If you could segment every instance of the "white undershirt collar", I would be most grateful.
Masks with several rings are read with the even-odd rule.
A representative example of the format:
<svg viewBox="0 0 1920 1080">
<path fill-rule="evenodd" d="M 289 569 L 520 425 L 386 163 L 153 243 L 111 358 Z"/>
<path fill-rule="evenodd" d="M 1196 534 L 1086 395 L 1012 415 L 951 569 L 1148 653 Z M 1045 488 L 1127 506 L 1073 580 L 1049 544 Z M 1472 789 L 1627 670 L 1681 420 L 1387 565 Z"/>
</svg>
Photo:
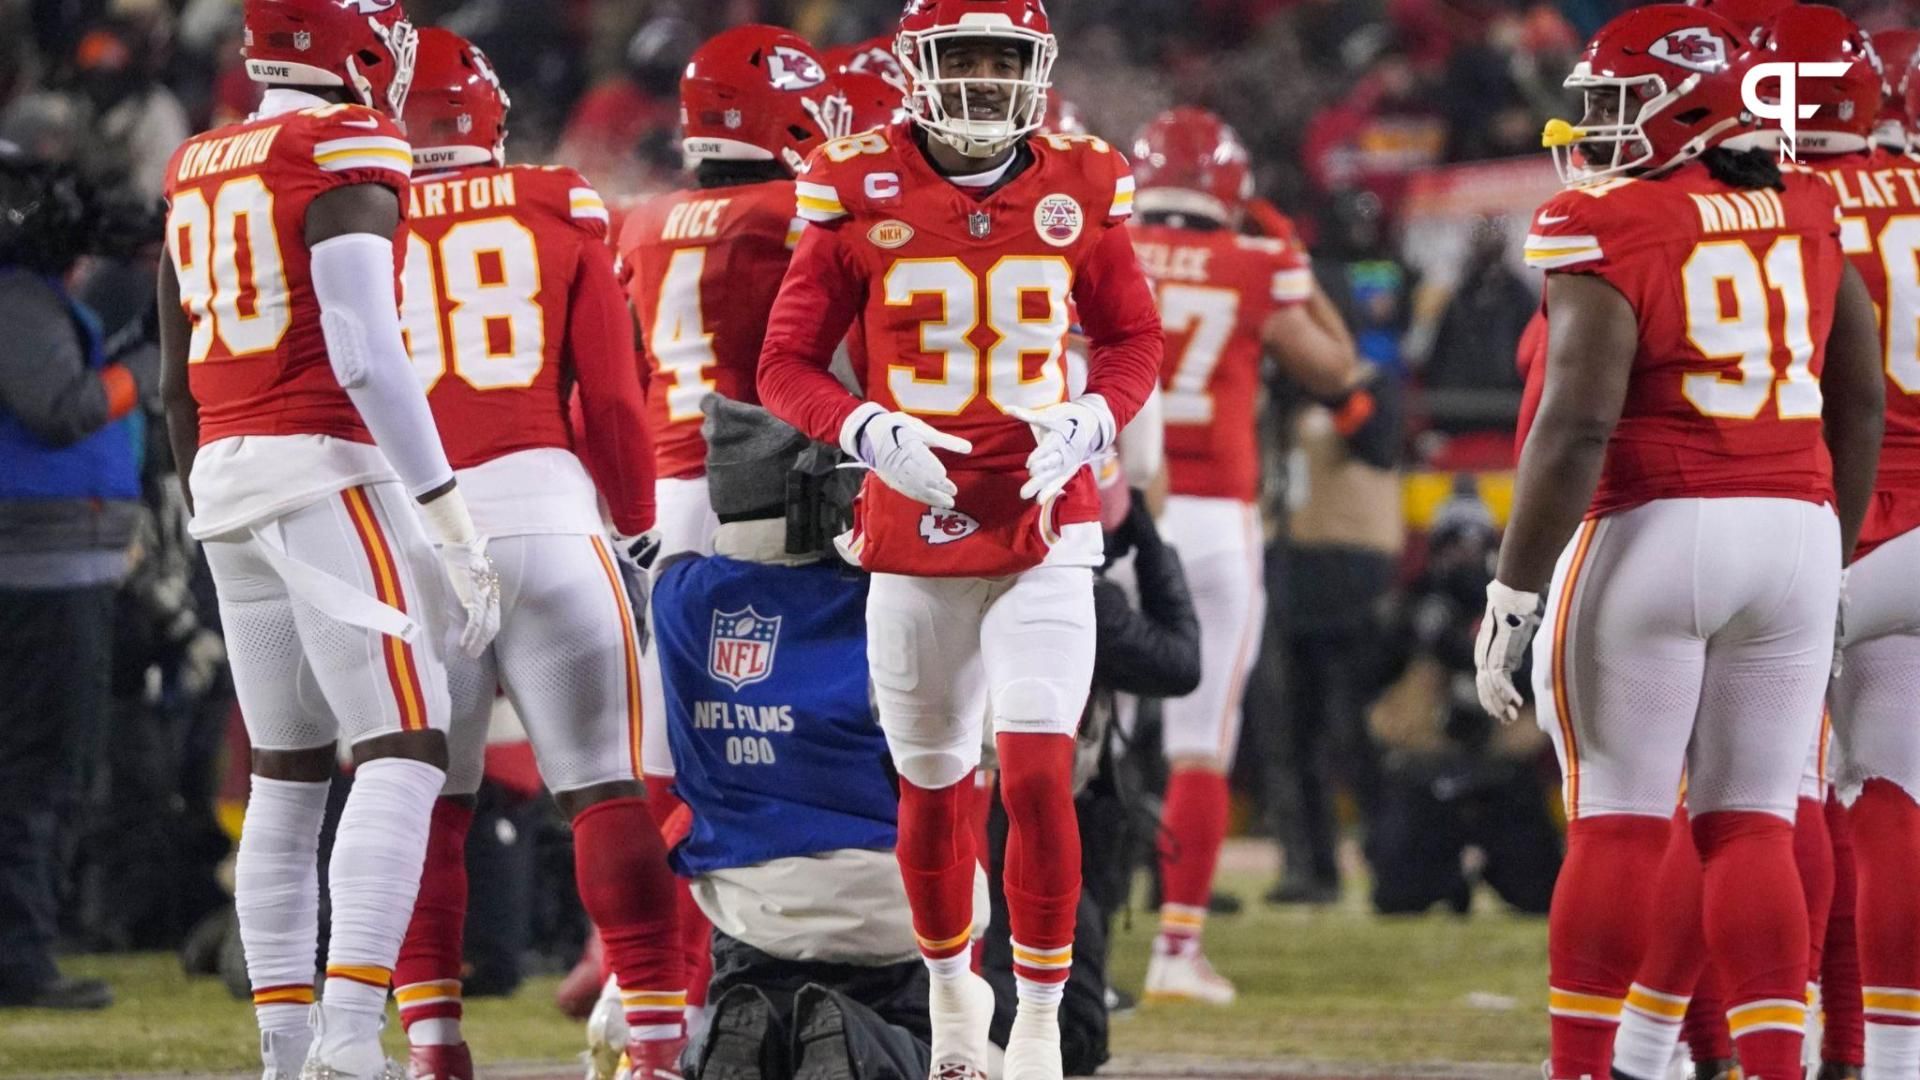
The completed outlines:
<svg viewBox="0 0 1920 1080">
<path fill-rule="evenodd" d="M 258 108 L 249 120 L 265 119 L 313 107 L 322 107 L 329 104 L 325 99 L 306 91 L 290 87 L 275 86 L 267 89 Z"/>
<path fill-rule="evenodd" d="M 999 182 L 1007 173 L 1019 155 L 1016 152 L 999 165 L 983 172 L 961 175 L 949 175 L 945 177 L 952 184 L 965 188 L 982 188 L 991 186 Z"/>
</svg>

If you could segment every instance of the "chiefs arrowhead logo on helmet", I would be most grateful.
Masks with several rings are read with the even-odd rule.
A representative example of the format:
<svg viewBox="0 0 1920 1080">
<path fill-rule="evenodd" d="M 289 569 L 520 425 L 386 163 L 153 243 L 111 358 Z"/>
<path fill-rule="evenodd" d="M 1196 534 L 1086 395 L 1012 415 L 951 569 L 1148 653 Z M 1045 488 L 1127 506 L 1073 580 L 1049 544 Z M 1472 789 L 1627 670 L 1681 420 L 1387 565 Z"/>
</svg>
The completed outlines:
<svg viewBox="0 0 1920 1080">
<path fill-rule="evenodd" d="M 340 6 L 353 9 L 361 14 L 370 15 L 391 9 L 399 0 L 339 0 Z"/>
<path fill-rule="evenodd" d="M 825 69 L 816 58 L 787 46 L 776 46 L 767 57 L 767 68 L 769 80 L 775 89 L 786 91 L 797 91 L 819 86 L 826 81 Z"/>
<path fill-rule="evenodd" d="M 1704 27 L 1694 27 L 1675 31 L 1655 42 L 1649 50 L 1652 55 L 1689 69 L 1704 72 L 1716 72 L 1725 69 L 1727 58 L 1723 40 Z"/>
</svg>

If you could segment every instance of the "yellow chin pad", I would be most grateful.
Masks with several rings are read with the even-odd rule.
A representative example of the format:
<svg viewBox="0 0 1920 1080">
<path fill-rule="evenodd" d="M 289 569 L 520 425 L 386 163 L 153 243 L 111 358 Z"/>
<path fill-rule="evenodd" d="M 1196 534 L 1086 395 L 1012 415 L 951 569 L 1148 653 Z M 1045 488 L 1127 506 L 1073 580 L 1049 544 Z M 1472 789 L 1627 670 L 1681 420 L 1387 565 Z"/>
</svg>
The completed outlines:
<svg viewBox="0 0 1920 1080">
<path fill-rule="evenodd" d="M 1543 148 L 1566 147 L 1587 136 L 1585 131 L 1562 119 L 1552 119 L 1547 122 L 1541 134 L 1541 144 Z"/>
</svg>

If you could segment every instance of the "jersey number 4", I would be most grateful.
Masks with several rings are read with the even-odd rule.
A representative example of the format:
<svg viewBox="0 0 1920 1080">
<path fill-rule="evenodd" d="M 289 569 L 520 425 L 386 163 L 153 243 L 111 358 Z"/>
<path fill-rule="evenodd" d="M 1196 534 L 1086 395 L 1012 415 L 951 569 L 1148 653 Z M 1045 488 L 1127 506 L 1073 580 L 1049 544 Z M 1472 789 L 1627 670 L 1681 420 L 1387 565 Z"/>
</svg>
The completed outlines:
<svg viewBox="0 0 1920 1080">
<path fill-rule="evenodd" d="M 1799 236 L 1781 236 L 1760 260 L 1747 243 L 1737 240 L 1701 242 L 1681 268 L 1689 340 L 1702 355 L 1713 360 L 1738 360 L 1738 374 L 1731 378 L 1714 372 L 1692 372 L 1682 376 L 1682 393 L 1703 415 L 1728 419 L 1755 419 L 1770 399 L 1776 402 L 1778 417 L 1787 420 L 1819 418 L 1823 406 L 1820 385 L 1810 370 L 1814 345 L 1809 328 L 1810 308 Z M 1781 308 L 1782 339 L 1777 344 L 1788 353 L 1785 368 L 1776 372 L 1774 359 L 1777 348 L 1773 330 L 1773 298 L 1777 294 Z"/>
<path fill-rule="evenodd" d="M 533 232 L 509 216 L 455 223 L 435 246 L 417 234 L 411 234 L 402 286 L 401 322 L 414 369 L 429 392 L 448 371 L 480 391 L 530 386 L 539 375 L 545 356 L 545 320 L 539 301 L 542 286 L 538 250 Z"/>
</svg>

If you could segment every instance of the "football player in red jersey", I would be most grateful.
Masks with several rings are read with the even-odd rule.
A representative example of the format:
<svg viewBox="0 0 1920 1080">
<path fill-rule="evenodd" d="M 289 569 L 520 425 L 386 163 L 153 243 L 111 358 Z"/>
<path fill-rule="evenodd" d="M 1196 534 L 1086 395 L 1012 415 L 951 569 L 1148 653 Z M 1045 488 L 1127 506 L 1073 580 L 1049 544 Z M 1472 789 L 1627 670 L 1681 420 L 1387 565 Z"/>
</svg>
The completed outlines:
<svg viewBox="0 0 1920 1080">
<path fill-rule="evenodd" d="M 1920 741 L 1912 722 L 1912 692 L 1920 665 L 1920 593 L 1907 570 L 1920 548 L 1920 312 L 1920 171 L 1904 152 L 1869 146 L 1903 131 L 1911 55 L 1882 72 L 1864 35 L 1837 10 L 1809 6 L 1784 13 L 1763 33 L 1762 46 L 1786 62 L 1849 62 L 1846 76 L 1807 81 L 1799 99 L 1816 110 L 1797 124 L 1801 161 L 1829 182 L 1840 204 L 1840 242 L 1883 318 L 1880 344 L 1885 385 L 1886 427 L 1875 488 L 1847 577 L 1843 652 L 1830 696 L 1834 736 L 1833 779 L 1848 812 L 1858 890 L 1855 928 L 1864 998 L 1864 1066 L 1867 1077 L 1920 1074 L 1920 953 L 1913 927 L 1920 924 Z M 1898 86 L 1900 108 L 1877 124 L 1873 113 Z"/>
<path fill-rule="evenodd" d="M 752 25 L 725 30 L 694 52 L 681 82 L 684 152 L 693 167 L 693 186 L 645 202 L 624 221 L 618 247 L 629 278 L 628 290 L 648 373 L 648 410 L 656 457 L 660 558 L 685 551 L 710 554 L 717 522 L 707 495 L 701 401 L 710 393 L 756 404 L 755 374 L 766 320 L 803 224 L 794 215 L 794 175 L 814 148 L 847 130 L 848 112 L 817 53 L 804 39 L 783 28 Z M 649 802 L 662 826 L 680 804 L 669 788 L 674 769 L 663 728 L 648 724 L 642 752 L 645 775 L 653 780 Z M 681 912 L 690 958 L 689 987 L 695 1007 L 705 1002 L 701 963 L 708 957 L 706 922 L 682 885 Z M 665 716 L 658 659 L 648 652 L 642 670 L 647 716 Z"/>
<path fill-rule="evenodd" d="M 1770 150 L 1736 149 L 1756 137 L 1740 105 L 1739 31 L 1720 17 L 1686 6 L 1656 5 L 1630 10 L 1601 29 L 1566 83 L 1587 98 L 1582 124 L 1550 123 L 1544 136 L 1570 186 L 1542 207 L 1525 247 L 1531 264 L 1546 270 L 1549 341 L 1543 394 L 1521 457 L 1516 501 L 1476 648 L 1480 697 L 1491 713 L 1511 721 L 1522 703 L 1512 677 L 1545 612 L 1552 617 L 1534 658 L 1536 708 L 1562 759 L 1570 839 L 1548 926 L 1554 1079 L 1607 1075 L 1614 1032 L 1651 927 L 1654 884 L 1684 767 L 1694 835 L 1705 866 L 1703 920 L 1709 951 L 1723 978 L 1733 1040 L 1746 1077 L 1775 1080 L 1798 1075 L 1806 1008 L 1807 912 L 1794 865 L 1793 819 L 1800 778 L 1830 671 L 1841 567 L 1867 507 L 1879 442 L 1882 392 L 1871 301 L 1841 252 L 1832 190 L 1805 171 L 1777 169 Z"/>
<path fill-rule="evenodd" d="M 530 735 L 546 786 L 573 825 L 578 895 L 603 940 L 625 1006 L 630 1058 L 643 1077 L 672 1075 L 684 1042 L 684 994 L 672 877 L 640 783 L 640 648 L 622 579 L 653 522 L 653 461 L 629 317 L 606 237 L 607 209 L 590 185 L 572 169 L 503 164 L 508 98 L 485 54 L 448 30 L 421 30 L 414 79 L 404 114 L 414 161 L 401 311 L 410 351 L 458 476 L 502 578 L 502 631 L 483 656 L 448 661 L 452 709 L 448 780 L 436 810 L 426 872 L 396 974 L 395 995 L 412 1049 L 413 1075 L 472 1080 L 472 1064 L 460 1028 L 460 979 L 467 886 L 463 859 L 496 686 L 503 687 Z M 568 387 L 577 387 L 584 425 L 577 437 L 568 424 Z M 614 521 L 611 541 L 601 523 L 600 495 Z M 611 1077 L 620 1047 L 598 1069 Z"/>
<path fill-rule="evenodd" d="M 809 222 L 772 313 L 758 376 L 763 404 L 813 437 L 835 442 L 871 469 L 845 551 L 873 573 L 868 610 L 870 659 L 878 709 L 902 783 L 898 856 L 931 981 L 933 1075 L 951 1080 L 983 1074 L 993 994 L 969 969 L 974 843 L 968 807 L 984 722 L 991 715 L 1009 824 L 1005 877 L 1019 1004 L 1005 1058 L 1010 1080 L 1061 1076 L 1058 1006 L 1070 965 L 1080 858 L 1070 790 L 1075 730 L 1089 687 L 1094 650 L 1091 569 L 1102 561 L 1097 497 L 1088 461 L 1107 450 L 1153 388 L 1162 346 L 1158 317 L 1123 223 L 1132 212 L 1133 182 L 1124 157 L 1099 139 L 1054 135 L 1029 139 L 1042 123 L 1057 46 L 1039 0 L 916 0 L 904 13 L 896 50 L 911 79 L 910 121 L 829 143 L 813 155 L 798 185 L 800 215 Z M 1072 297 L 1092 348 L 1086 393 L 1068 400 L 1062 353 Z M 856 322 L 864 339 L 863 399 L 848 393 L 828 370 L 836 345 Z"/>
<path fill-rule="evenodd" d="M 166 396 L 171 439 L 218 591 L 239 702 L 251 737 L 253 779 L 236 871 L 236 906 L 260 1023 L 265 1075 L 375 1076 L 390 1068 L 378 1040 L 393 965 L 420 880 L 432 803 L 446 777 L 448 700 L 440 637 L 452 634 L 471 656 L 483 651 L 498 626 L 498 583 L 407 359 L 394 293 L 412 158 L 395 124 L 410 80 L 416 34 L 396 0 L 246 0 L 248 74 L 270 87 L 254 117 L 186 141 L 167 167 L 168 251 L 159 286 Z M 331 929 L 324 1000 L 309 1026 L 317 929 L 316 850 L 338 738 L 349 742 L 358 768 L 330 861 Z"/>
<path fill-rule="evenodd" d="M 1314 287 L 1304 250 L 1285 240 L 1241 236 L 1237 231 L 1253 183 L 1247 154 L 1235 131 L 1204 109 L 1182 107 L 1160 114 L 1133 141 L 1138 222 L 1132 229 L 1136 251 L 1155 285 L 1167 345 L 1161 376 L 1170 495 L 1160 521 L 1163 535 L 1181 552 L 1202 626 L 1202 680 L 1196 692 L 1163 704 L 1163 744 L 1170 771 L 1163 816 L 1161 925 L 1146 978 L 1146 996 L 1229 1004 L 1234 996 L 1233 985 L 1213 971 L 1199 945 L 1216 859 L 1227 826 L 1227 777 L 1238 741 L 1242 692 L 1258 650 L 1265 613 L 1262 525 L 1256 504 L 1260 463 L 1256 417 L 1263 354 L 1272 353 L 1289 376 L 1315 397 L 1328 398 L 1348 388 L 1356 364 L 1350 340 L 1327 333 L 1314 321 L 1307 304 Z"/>
<path fill-rule="evenodd" d="M 1795 824 L 1795 856 L 1810 921 L 1807 999 L 1817 1013 L 1825 1004 L 1824 1047 L 1807 1046 L 1809 1058 L 1825 1057 L 1827 1075 L 1847 1076 L 1863 1058 L 1857 949 L 1852 940 L 1854 867 L 1843 814 L 1829 814 L 1827 725 L 1823 717 L 1803 771 Z M 1755 34 L 1756 54 L 1776 62 L 1840 62 L 1847 73 L 1810 81 L 1800 99 L 1815 110 L 1799 124 L 1798 149 L 1804 162 L 1835 181 L 1844 214 L 1851 197 L 1838 173 L 1865 174 L 1896 163 L 1871 143 L 1882 133 L 1875 117 L 1888 90 L 1867 37 L 1838 9 L 1797 4 L 1781 12 Z M 1614 1049 L 1613 1069 L 1630 1078 L 1662 1076 L 1686 1014 L 1722 1010 L 1717 974 L 1701 979 L 1707 948 L 1700 931 L 1701 863 L 1682 807 L 1656 880 L 1663 912 L 1628 995 Z M 1865 220 L 1843 218 L 1840 238 L 1876 305 L 1886 305 L 1885 277 L 1877 243 L 1863 243 L 1865 229 L 1878 236 L 1890 213 L 1867 210 Z M 1900 399 L 1897 385 L 1889 387 L 1889 434 L 1883 448 L 1878 485 L 1886 488 Z M 1829 822 L 1831 815 L 1848 856 L 1844 865 Z M 1711 1052 L 1695 1041 L 1696 1062 Z M 1732 1061 L 1714 1061 L 1706 1068 L 1730 1068 Z M 1886 211 L 1877 188 L 1873 207 Z"/>
</svg>

